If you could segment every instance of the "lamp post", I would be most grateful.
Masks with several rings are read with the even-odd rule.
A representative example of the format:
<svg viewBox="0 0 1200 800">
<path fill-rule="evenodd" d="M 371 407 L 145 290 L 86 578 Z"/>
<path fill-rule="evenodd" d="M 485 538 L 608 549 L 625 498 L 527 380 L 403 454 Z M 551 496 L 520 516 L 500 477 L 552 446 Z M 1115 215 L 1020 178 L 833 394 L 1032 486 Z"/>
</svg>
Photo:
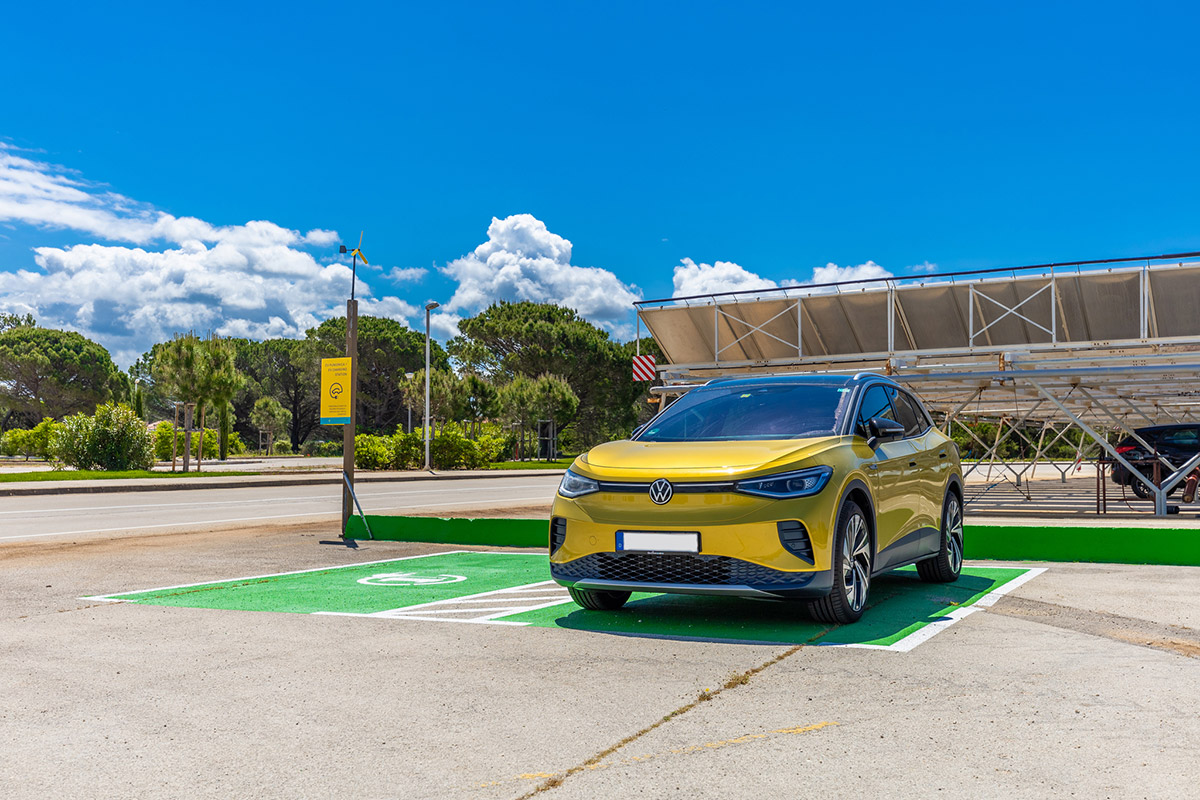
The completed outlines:
<svg viewBox="0 0 1200 800">
<path fill-rule="evenodd" d="M 424 434 L 425 450 L 424 469 L 429 472 L 430 468 L 431 435 L 430 430 L 430 312 L 441 304 L 435 302 L 430 302 L 425 305 L 425 397 Z"/>
<path fill-rule="evenodd" d="M 407 399 L 406 403 L 407 409 L 407 426 L 406 431 L 410 433 L 412 432 L 412 412 L 411 395 L 407 395 Z M 411 372 L 406 372 L 405 377 L 407 381 L 411 381 L 415 373 Z"/>
</svg>

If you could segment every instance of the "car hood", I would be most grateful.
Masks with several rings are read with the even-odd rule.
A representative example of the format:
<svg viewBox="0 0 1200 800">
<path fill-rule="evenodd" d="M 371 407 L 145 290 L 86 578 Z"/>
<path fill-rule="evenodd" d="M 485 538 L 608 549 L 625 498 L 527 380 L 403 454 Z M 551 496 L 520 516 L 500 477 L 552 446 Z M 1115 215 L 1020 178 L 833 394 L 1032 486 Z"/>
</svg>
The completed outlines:
<svg viewBox="0 0 1200 800">
<path fill-rule="evenodd" d="M 711 479 L 770 473 L 815 458 L 828 449 L 847 442 L 853 437 L 826 436 L 817 438 L 759 441 L 683 442 L 658 442 L 616 441 L 597 446 L 577 460 L 577 470 L 599 479 L 619 479 L 640 480 L 662 477 L 681 479 Z"/>
</svg>

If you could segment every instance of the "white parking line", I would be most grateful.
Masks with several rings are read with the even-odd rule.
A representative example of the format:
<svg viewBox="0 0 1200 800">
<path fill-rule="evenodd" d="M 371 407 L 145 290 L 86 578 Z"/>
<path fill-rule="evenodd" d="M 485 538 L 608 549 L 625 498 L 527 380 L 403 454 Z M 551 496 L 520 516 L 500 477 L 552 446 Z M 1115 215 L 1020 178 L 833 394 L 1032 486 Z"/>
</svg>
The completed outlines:
<svg viewBox="0 0 1200 800">
<path fill-rule="evenodd" d="M 864 649 L 877 649 L 898 652 L 908 652 L 965 617 L 981 609 L 992 606 L 1004 595 L 1045 572 L 1047 568 L 1028 568 L 1026 573 L 1015 578 L 985 595 L 969 606 L 957 608 L 937 620 L 922 627 L 905 637 L 889 645 L 827 643 L 823 642 L 817 643 L 823 646 L 837 646 Z"/>
<path fill-rule="evenodd" d="M 426 621 L 526 626 L 530 623 L 506 621 L 500 618 L 572 602 L 568 592 L 551 580 L 514 587 L 502 588 L 454 598 L 449 598 L 372 613 L 334 612 L 314 612 L 315 615 L 349 616 L 370 618 L 419 620 Z M 449 615 L 470 613 L 470 617 L 464 618 Z"/>
</svg>

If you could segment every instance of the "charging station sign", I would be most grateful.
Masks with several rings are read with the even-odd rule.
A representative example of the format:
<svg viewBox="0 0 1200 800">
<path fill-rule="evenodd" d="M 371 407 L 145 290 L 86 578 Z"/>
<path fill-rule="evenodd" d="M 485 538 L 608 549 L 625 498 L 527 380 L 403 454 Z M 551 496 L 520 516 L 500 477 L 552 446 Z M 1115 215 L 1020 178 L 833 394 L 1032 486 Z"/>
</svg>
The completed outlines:
<svg viewBox="0 0 1200 800">
<path fill-rule="evenodd" d="M 321 359 L 320 424 L 348 424 L 351 420 L 351 357 L 346 357 Z"/>
</svg>

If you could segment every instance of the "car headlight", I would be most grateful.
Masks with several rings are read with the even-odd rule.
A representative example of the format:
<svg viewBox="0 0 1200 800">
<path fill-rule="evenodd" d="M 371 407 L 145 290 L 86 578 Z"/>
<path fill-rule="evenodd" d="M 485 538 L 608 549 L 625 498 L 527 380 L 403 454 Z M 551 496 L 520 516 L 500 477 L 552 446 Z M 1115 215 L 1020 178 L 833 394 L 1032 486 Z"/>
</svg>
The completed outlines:
<svg viewBox="0 0 1200 800">
<path fill-rule="evenodd" d="M 567 498 L 574 498 L 599 491 L 599 485 L 596 481 L 577 474 L 568 469 L 559 486 L 558 493 Z"/>
<path fill-rule="evenodd" d="M 817 494 L 826 486 L 833 472 L 831 467 L 824 466 L 740 481 L 735 482 L 735 490 L 747 494 L 776 499 L 789 499 L 809 496 Z"/>
</svg>

